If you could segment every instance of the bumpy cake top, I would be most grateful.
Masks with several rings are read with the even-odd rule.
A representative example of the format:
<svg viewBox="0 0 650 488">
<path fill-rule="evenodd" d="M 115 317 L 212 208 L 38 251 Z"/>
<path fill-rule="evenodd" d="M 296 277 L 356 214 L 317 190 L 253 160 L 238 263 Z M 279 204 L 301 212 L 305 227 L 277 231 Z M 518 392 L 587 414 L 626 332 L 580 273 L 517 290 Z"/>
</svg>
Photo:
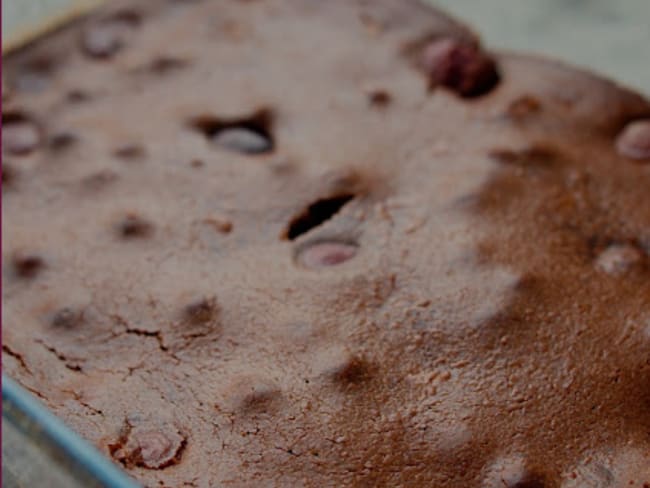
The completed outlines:
<svg viewBox="0 0 650 488">
<path fill-rule="evenodd" d="M 469 30 L 438 12 L 413 1 L 311 0 L 113 2 L 95 14 L 5 58 L 3 88 L 3 367 L 58 415 L 148 486 L 223 486 L 650 487 L 650 105 L 642 97 L 596 77 L 545 59 L 487 52 Z"/>
</svg>

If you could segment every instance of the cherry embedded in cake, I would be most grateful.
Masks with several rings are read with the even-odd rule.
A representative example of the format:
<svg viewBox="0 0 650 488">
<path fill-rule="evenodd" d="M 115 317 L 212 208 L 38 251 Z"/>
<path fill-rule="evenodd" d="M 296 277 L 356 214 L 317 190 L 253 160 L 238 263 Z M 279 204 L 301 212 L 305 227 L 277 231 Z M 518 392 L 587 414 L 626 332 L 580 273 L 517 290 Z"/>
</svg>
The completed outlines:
<svg viewBox="0 0 650 488">
<path fill-rule="evenodd" d="M 620 135 L 617 141 L 617 148 L 620 154 L 630 159 L 642 161 L 650 161 L 650 119 L 633 121 L 626 126 Z"/>
</svg>

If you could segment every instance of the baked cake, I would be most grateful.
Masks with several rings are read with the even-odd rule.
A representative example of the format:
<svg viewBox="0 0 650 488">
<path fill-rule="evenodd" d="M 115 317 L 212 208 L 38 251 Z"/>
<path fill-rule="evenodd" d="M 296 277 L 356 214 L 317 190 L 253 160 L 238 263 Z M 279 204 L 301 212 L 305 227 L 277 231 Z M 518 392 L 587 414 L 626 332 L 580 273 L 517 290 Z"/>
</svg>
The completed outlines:
<svg viewBox="0 0 650 488">
<path fill-rule="evenodd" d="M 492 487 L 650 487 L 650 104 L 643 97 L 593 75 L 541 58 L 488 51 L 465 26 L 415 0 L 161 0 L 113 1 L 91 15 L 5 57 L 3 87 L 3 368 L 67 423 L 147 487 L 281 486 Z"/>
</svg>

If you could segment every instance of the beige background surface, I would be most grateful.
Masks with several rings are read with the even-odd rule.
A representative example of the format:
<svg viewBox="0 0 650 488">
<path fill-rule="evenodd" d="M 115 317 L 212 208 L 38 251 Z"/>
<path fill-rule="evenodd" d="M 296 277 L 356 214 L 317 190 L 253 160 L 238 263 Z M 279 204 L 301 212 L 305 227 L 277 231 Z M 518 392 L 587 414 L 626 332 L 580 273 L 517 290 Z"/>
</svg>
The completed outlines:
<svg viewBox="0 0 650 488">
<path fill-rule="evenodd" d="M 482 35 L 485 43 L 496 48 L 540 53 L 590 68 L 650 95 L 650 0 L 431 0 L 437 5 L 468 22 Z"/>
<path fill-rule="evenodd" d="M 76 14 L 82 13 L 105 0 L 2 0 L 2 51 L 4 52 L 27 41 L 44 30 L 60 24 L 71 18 Z"/>
<path fill-rule="evenodd" d="M 488 45 L 498 48 L 541 53 L 594 69 L 650 95 L 650 0 L 429 0 L 473 25 Z M 18 33 L 35 30 L 39 24 L 38 19 L 59 14 L 68 6 L 85 4 L 97 0 L 3 0 L 2 8 L 3 48 L 9 39 L 15 39 Z"/>
<path fill-rule="evenodd" d="M 650 0 L 428 0 L 473 25 L 483 37 L 485 43 L 496 48 L 525 51 L 547 55 L 590 68 L 650 95 Z M 43 17 L 60 17 L 62 10 L 97 0 L 3 0 L 2 13 L 3 47 L 10 40 L 18 38 L 20 33 L 37 29 Z"/>
</svg>

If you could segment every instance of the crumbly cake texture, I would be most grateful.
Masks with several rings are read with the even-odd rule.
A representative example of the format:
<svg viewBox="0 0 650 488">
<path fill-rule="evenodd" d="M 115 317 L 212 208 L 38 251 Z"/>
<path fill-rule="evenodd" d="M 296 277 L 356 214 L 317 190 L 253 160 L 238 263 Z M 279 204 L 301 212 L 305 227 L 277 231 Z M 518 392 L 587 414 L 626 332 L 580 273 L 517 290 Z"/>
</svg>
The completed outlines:
<svg viewBox="0 0 650 488">
<path fill-rule="evenodd" d="M 119 1 L 5 58 L 3 78 L 3 368 L 72 427 L 148 487 L 229 486 L 650 487 L 650 104 L 638 95 L 589 74 L 547 60 L 486 51 L 468 28 L 415 1 L 307 0 Z"/>
</svg>

